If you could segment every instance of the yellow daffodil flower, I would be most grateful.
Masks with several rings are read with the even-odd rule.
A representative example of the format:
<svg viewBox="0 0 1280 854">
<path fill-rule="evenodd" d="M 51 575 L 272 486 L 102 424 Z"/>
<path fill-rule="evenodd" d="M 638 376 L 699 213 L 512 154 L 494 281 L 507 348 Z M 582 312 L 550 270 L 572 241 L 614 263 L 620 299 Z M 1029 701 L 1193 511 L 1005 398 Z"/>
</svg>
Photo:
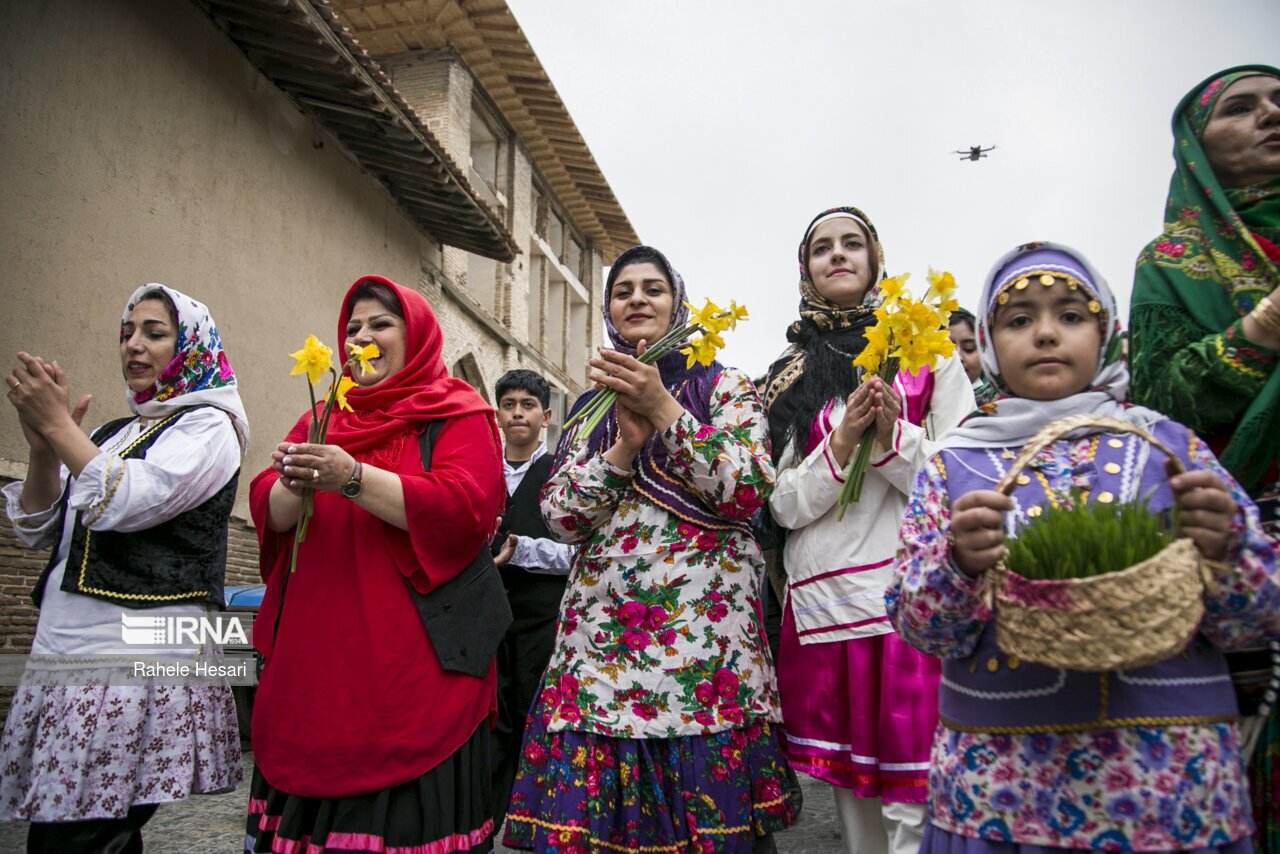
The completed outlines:
<svg viewBox="0 0 1280 854">
<path fill-rule="evenodd" d="M 748 311 L 746 307 L 742 305 L 738 305 L 735 301 L 731 301 L 729 311 L 732 321 L 730 328 L 736 329 L 737 321 L 749 319 L 748 315 Z"/>
<path fill-rule="evenodd" d="M 882 305 L 889 307 L 893 306 L 903 295 L 905 285 L 910 276 L 910 273 L 903 273 L 898 276 L 886 278 L 880 282 L 879 288 L 883 299 Z"/>
<path fill-rule="evenodd" d="M 313 335 L 308 335 L 301 350 L 288 354 L 297 361 L 291 370 L 289 375 L 295 375 L 304 373 L 308 376 L 310 383 L 315 384 L 326 371 L 332 369 L 332 350 Z"/>
<path fill-rule="evenodd" d="M 362 374 L 368 374 L 375 372 L 369 361 L 380 356 L 380 352 L 376 344 L 371 343 L 362 347 L 354 343 L 349 343 L 350 355 L 350 361 L 359 363 Z"/>
<path fill-rule="evenodd" d="M 707 298 L 704 305 L 700 310 L 687 301 L 683 304 L 690 310 L 690 317 L 689 322 L 699 325 L 706 331 L 725 329 L 724 311 Z"/>
<path fill-rule="evenodd" d="M 948 300 L 953 294 L 957 286 L 954 277 L 950 272 L 944 271 L 940 272 L 930 268 L 927 277 L 931 287 L 924 297 L 927 301 L 931 294 L 936 296 L 941 303 Z"/>
<path fill-rule="evenodd" d="M 338 381 L 335 398 L 339 408 L 352 412 L 353 410 L 347 401 L 346 394 L 357 385 L 353 379 L 344 375 Z"/>
<path fill-rule="evenodd" d="M 715 359 L 717 352 L 716 346 L 709 340 L 708 336 L 704 335 L 695 340 L 691 341 L 689 346 L 682 348 L 679 352 L 687 356 L 686 368 L 692 367 L 695 362 L 707 366 Z"/>
</svg>

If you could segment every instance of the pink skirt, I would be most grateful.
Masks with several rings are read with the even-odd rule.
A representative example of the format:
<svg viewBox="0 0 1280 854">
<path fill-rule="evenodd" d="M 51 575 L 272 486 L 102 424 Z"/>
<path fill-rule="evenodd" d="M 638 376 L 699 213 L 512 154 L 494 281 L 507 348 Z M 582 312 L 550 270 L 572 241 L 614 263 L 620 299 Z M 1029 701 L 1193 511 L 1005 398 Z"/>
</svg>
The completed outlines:
<svg viewBox="0 0 1280 854">
<path fill-rule="evenodd" d="M 779 649 L 778 680 L 784 723 L 782 746 L 792 766 L 803 773 L 852 791 L 856 797 L 877 797 L 886 802 L 923 803 L 927 800 L 927 776 L 930 752 L 938 718 L 939 660 L 923 654 L 906 644 L 895 633 L 828 643 L 800 645 L 789 601 L 784 610 Z"/>
</svg>

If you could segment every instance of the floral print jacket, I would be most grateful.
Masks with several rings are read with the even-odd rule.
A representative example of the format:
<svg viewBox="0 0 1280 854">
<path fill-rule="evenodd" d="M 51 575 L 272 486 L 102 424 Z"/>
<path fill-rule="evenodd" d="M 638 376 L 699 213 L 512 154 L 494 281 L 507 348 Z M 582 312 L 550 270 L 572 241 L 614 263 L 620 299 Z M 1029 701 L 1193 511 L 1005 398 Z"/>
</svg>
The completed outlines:
<svg viewBox="0 0 1280 854">
<path fill-rule="evenodd" d="M 1097 728 L 1081 732 L 1037 732 L 1015 735 L 953 731 L 940 724 L 931 757 L 929 777 L 930 819 L 935 826 L 961 836 L 1043 846 L 1123 851 L 1159 851 L 1210 848 L 1247 837 L 1253 831 L 1237 726 L 1233 723 Z M 949 554 L 950 501 L 943 466 L 951 462 L 946 451 L 930 459 L 919 473 L 904 517 L 894 579 L 886 596 L 888 612 L 902 637 L 924 652 L 943 658 L 962 659 L 970 656 L 992 617 L 977 581 L 955 569 Z M 1213 578 L 1200 631 L 1223 648 L 1239 647 L 1280 631 L 1280 582 L 1273 543 L 1260 529 L 1257 509 L 1200 439 L 1190 441 L 1191 466 L 1215 472 L 1227 485 L 1241 508 L 1233 530 L 1236 546 L 1228 562 L 1208 564 Z M 1088 438 L 1057 441 L 1030 463 L 1059 500 L 1067 500 L 1073 488 L 1085 488 L 1091 443 Z M 1019 449 L 1010 447 L 999 456 L 1010 460 Z"/>
<path fill-rule="evenodd" d="M 670 456 L 670 474 L 683 480 L 720 516 L 744 525 L 715 532 L 693 525 L 638 494 L 631 484 L 633 475 L 580 448 L 549 480 L 542 493 L 542 510 L 550 530 L 563 542 L 581 543 L 561 606 L 555 646 L 537 705 L 552 731 L 571 729 L 624 738 L 663 738 L 707 734 L 744 727 L 752 720 L 779 720 L 776 680 L 761 621 L 762 551 L 745 524 L 769 497 L 774 481 L 762 404 L 750 380 L 739 370 L 725 369 L 711 390 L 710 423 L 701 424 L 687 411 L 661 434 Z"/>
</svg>

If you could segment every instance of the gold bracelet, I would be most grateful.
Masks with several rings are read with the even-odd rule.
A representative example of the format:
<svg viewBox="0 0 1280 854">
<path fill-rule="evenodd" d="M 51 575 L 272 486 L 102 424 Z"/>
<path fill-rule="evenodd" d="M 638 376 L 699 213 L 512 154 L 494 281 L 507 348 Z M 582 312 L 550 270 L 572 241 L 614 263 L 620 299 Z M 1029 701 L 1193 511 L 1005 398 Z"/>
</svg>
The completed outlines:
<svg viewBox="0 0 1280 854">
<path fill-rule="evenodd" d="M 1249 314 L 1269 335 L 1280 338 L 1280 309 L 1275 306 L 1267 296 L 1263 296 Z"/>
</svg>

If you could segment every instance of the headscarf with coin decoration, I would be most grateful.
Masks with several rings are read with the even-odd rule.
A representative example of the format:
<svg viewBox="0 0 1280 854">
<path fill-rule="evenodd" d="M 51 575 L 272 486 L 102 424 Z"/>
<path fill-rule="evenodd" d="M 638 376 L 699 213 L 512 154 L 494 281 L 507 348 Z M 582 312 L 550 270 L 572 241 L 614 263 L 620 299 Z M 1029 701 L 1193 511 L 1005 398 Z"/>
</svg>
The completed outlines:
<svg viewBox="0 0 1280 854">
<path fill-rule="evenodd" d="M 944 447 L 1014 448 L 1025 444 L 1048 423 L 1071 415 L 1090 413 L 1118 418 L 1144 428 L 1166 417 L 1157 412 L 1125 403 L 1130 375 L 1122 353 L 1121 329 L 1114 298 L 1106 282 L 1080 253 L 1060 244 L 1040 242 L 1021 245 L 998 260 L 986 278 L 976 333 L 984 374 L 1003 395 L 983 410 L 979 410 L 945 436 Z M 1009 301 L 1012 292 L 1033 287 L 1062 287 L 1082 291 L 1088 296 L 1088 309 L 1098 320 L 1102 332 L 1097 369 L 1088 388 L 1058 400 L 1041 401 L 1015 397 L 1003 379 L 991 332 L 997 310 Z"/>
</svg>

